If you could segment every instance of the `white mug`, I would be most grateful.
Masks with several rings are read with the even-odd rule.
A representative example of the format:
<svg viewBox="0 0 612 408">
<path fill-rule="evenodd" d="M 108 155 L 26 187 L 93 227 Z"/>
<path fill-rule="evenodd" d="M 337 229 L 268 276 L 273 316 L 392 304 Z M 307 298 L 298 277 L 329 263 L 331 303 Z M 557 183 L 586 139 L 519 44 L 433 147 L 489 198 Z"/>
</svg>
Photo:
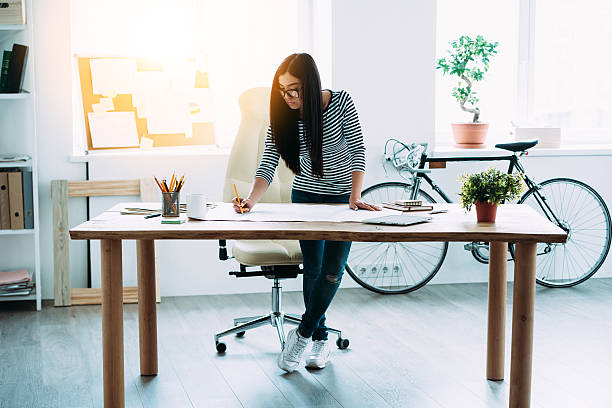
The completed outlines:
<svg viewBox="0 0 612 408">
<path fill-rule="evenodd" d="M 187 195 L 187 216 L 192 219 L 205 220 L 206 215 L 208 211 L 208 207 L 206 205 L 206 196 L 203 194 L 192 193 Z"/>
</svg>

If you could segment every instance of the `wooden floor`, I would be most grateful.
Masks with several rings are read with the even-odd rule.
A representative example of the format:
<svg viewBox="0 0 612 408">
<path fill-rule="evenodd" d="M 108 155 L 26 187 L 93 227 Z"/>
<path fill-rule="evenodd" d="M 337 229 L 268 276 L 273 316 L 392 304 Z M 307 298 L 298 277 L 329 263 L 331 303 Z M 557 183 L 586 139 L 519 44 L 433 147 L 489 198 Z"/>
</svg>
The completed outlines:
<svg viewBox="0 0 612 408">
<path fill-rule="evenodd" d="M 212 332 L 229 326 L 233 317 L 256 314 L 269 310 L 269 295 L 265 294 L 164 298 L 158 309 L 160 374 L 155 377 L 139 377 L 137 305 L 125 305 L 126 407 L 419 407 L 506 407 L 508 403 L 510 343 L 511 291 L 509 286 L 505 382 L 485 381 L 486 284 L 450 285 L 429 285 L 410 295 L 380 296 L 361 289 L 340 290 L 329 313 L 328 322 L 343 329 L 352 343 L 348 350 L 335 352 L 332 363 L 323 370 L 309 372 L 303 367 L 293 374 L 282 374 L 275 361 L 279 347 L 274 328 L 268 326 L 251 331 L 243 338 L 227 337 L 228 352 L 221 357 L 215 353 Z M 102 407 L 101 315 L 99 305 L 56 309 L 47 303 L 41 312 L 29 311 L 30 305 L 5 302 L 0 304 L 0 407 Z M 612 279 L 592 279 L 575 288 L 556 290 L 537 287 L 532 407 L 612 407 Z M 285 293 L 284 305 L 286 311 L 301 312 L 301 293 Z"/>
</svg>

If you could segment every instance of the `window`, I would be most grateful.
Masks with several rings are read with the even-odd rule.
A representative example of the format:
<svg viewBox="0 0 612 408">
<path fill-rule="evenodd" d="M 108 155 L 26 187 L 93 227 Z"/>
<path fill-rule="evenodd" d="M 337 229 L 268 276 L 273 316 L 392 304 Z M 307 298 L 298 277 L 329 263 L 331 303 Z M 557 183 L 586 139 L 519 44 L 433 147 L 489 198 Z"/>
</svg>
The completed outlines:
<svg viewBox="0 0 612 408">
<path fill-rule="evenodd" d="M 612 82 L 607 80 L 612 59 L 612 48 L 608 45 L 612 34 L 612 3 L 608 0 L 595 0 L 584 3 L 577 0 L 529 0 L 494 2 L 483 0 L 469 0 L 462 2 L 438 0 L 436 52 L 437 57 L 443 56 L 450 41 L 463 34 L 472 35 L 482 34 L 488 41 L 499 41 L 499 53 L 494 59 L 484 81 L 475 86 L 480 98 L 481 120 L 490 123 L 488 138 L 489 145 L 508 139 L 512 123 L 526 126 L 561 127 L 563 144 L 611 143 L 612 137 Z M 449 123 L 470 120 L 470 115 L 461 111 L 450 92 L 456 82 L 438 72 L 436 78 L 436 144 L 441 145 L 453 145 Z"/>
<path fill-rule="evenodd" d="M 609 79 L 612 62 L 612 49 L 609 44 L 612 37 L 612 3 L 608 0 L 593 0 L 586 2 L 575 0 L 537 0 L 535 4 L 534 33 L 532 108 L 528 119 L 537 125 L 561 127 L 563 140 L 573 144 L 581 144 L 589 141 L 609 143 L 612 138 L 612 83 Z"/>
<path fill-rule="evenodd" d="M 193 89 L 176 92 L 176 79 L 168 78 L 150 71 L 168 71 L 167 66 L 186 65 L 185 61 L 196 61 L 196 68 L 205 71 L 207 89 L 195 90 L 207 97 L 209 103 L 187 104 L 184 110 L 181 106 L 171 120 L 157 117 L 151 124 L 160 132 L 182 126 L 177 122 L 184 116 L 199 115 L 201 121 L 209 121 L 214 131 L 213 147 L 230 147 L 240 124 L 239 96 L 246 89 L 260 86 L 269 87 L 277 67 L 286 56 L 299 50 L 313 53 L 321 68 L 322 81 L 329 86 L 331 54 L 321 44 L 332 40 L 319 34 L 312 29 L 329 17 L 329 2 L 317 1 L 316 5 L 298 0 L 267 0 L 258 2 L 239 0 L 229 2 L 209 0 L 177 0 L 171 2 L 156 0 L 71 1 L 72 25 L 71 30 L 72 50 L 75 57 L 73 73 L 75 132 L 75 151 L 80 154 L 88 148 L 89 131 L 87 126 L 79 74 L 79 61 L 115 58 L 120 64 L 106 60 L 93 69 L 103 65 L 131 66 L 129 60 L 136 61 L 139 74 L 142 60 L 146 60 L 149 66 L 158 65 L 147 73 L 149 84 L 159 84 L 173 90 L 172 98 L 177 98 L 182 107 L 182 97 L 189 99 L 192 95 L 175 95 L 182 93 L 192 93 Z M 138 125 L 139 138 L 142 125 L 137 118 L 168 110 L 156 98 L 145 101 L 142 92 L 130 98 Z M 98 115 L 100 120 L 106 120 L 104 114 L 117 110 L 112 89 L 101 103 L 97 99 L 94 83 L 92 98 L 103 115 Z M 165 135 L 165 144 L 185 145 L 190 129 L 175 138 Z M 158 138 L 152 133 L 150 145 L 158 146 Z M 130 119 L 124 115 L 117 123 Z M 139 82 L 146 75 L 137 75 Z M 123 81 L 124 87 L 130 81 Z"/>
<path fill-rule="evenodd" d="M 468 35 L 472 38 L 480 34 L 489 42 L 499 42 L 498 53 L 492 58 L 489 70 L 485 75 L 484 80 L 477 83 L 474 87 L 479 97 L 480 121 L 489 123 L 488 141 L 502 140 L 508 137 L 511 127 L 511 122 L 516 116 L 516 90 L 518 43 L 518 2 L 511 1 L 495 2 L 484 0 L 468 0 L 459 2 L 451 0 L 438 0 L 437 13 L 436 59 L 442 58 L 449 48 L 449 42 L 457 39 L 462 35 Z M 436 71 L 436 145 L 453 145 L 450 124 L 454 122 L 471 122 L 472 114 L 462 111 L 452 94 L 452 88 L 457 85 L 456 77 L 443 76 L 441 70 Z"/>
</svg>

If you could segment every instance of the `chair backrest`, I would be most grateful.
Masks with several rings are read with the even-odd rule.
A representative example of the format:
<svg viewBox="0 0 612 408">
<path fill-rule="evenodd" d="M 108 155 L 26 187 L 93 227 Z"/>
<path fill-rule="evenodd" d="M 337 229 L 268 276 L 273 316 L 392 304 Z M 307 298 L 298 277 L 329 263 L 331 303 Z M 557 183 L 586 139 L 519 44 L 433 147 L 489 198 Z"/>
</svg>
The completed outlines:
<svg viewBox="0 0 612 408">
<path fill-rule="evenodd" d="M 269 122 L 270 88 L 251 88 L 242 93 L 239 99 L 239 105 L 241 112 L 241 123 L 229 158 L 224 187 L 223 200 L 228 203 L 235 195 L 232 184 L 236 184 L 239 194 L 246 196 L 250 189 L 265 146 L 265 140 Z M 262 198 L 260 202 L 290 202 L 290 194 L 294 174 L 287 168 L 282 159 L 280 159 L 275 176 L 266 193 Z"/>
</svg>

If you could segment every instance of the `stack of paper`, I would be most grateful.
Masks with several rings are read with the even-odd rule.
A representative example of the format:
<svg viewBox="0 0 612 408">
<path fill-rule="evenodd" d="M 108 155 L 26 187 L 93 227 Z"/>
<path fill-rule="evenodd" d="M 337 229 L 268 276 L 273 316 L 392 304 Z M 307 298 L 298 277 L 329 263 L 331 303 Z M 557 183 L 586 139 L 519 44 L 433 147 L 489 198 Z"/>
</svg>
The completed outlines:
<svg viewBox="0 0 612 408">
<path fill-rule="evenodd" d="M 21 162 L 25 162 L 29 160 L 30 160 L 30 156 L 26 155 L 5 154 L 0 153 L 0 162 L 2 163 Z"/>
<path fill-rule="evenodd" d="M 7 271 L 0 271 L 0 296 L 8 296 L 29 295 L 32 291 L 34 287 L 34 283 L 32 281 L 32 273 L 25 269 L 19 269 L 21 270 Z"/>
</svg>

